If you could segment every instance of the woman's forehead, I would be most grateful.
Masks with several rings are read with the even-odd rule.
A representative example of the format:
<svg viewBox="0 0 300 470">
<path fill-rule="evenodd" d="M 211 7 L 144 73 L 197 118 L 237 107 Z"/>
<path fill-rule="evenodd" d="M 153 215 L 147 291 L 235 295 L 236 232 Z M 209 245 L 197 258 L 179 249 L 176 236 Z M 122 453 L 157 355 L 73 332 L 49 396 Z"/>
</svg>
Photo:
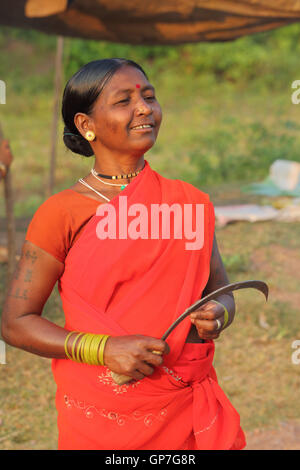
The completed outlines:
<svg viewBox="0 0 300 470">
<path fill-rule="evenodd" d="M 107 87 L 107 91 L 110 94 L 116 94 L 122 91 L 127 91 L 130 89 L 140 88 L 141 89 L 149 86 L 153 88 L 145 76 L 141 71 L 134 67 L 130 66 L 124 66 L 115 73 L 109 82 Z"/>
</svg>

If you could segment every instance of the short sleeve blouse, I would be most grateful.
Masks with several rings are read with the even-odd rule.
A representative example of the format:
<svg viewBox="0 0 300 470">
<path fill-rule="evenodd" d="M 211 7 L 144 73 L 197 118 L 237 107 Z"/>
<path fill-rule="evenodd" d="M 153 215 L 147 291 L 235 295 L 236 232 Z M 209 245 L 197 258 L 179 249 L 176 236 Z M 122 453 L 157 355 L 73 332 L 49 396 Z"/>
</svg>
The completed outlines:
<svg viewBox="0 0 300 470">
<path fill-rule="evenodd" d="M 25 239 L 31 242 L 53 256 L 63 264 L 68 252 L 74 243 L 79 237 L 86 224 L 95 213 L 100 202 L 71 189 L 67 189 L 51 196 L 45 201 L 41 205 L 35 213 L 27 229 Z"/>
</svg>

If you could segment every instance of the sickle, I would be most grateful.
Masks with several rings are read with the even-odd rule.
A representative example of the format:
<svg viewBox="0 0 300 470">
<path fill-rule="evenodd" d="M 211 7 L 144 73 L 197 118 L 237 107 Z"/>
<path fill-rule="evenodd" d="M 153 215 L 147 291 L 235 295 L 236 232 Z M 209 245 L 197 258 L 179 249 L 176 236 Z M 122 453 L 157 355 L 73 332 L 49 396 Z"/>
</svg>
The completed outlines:
<svg viewBox="0 0 300 470">
<path fill-rule="evenodd" d="M 181 321 L 182 321 L 191 313 L 196 310 L 210 300 L 214 300 L 221 295 L 236 290 L 247 288 L 254 288 L 260 291 L 264 294 L 267 302 L 269 289 L 266 283 L 262 281 L 256 280 L 250 280 L 246 281 L 241 281 L 236 283 L 232 283 L 222 287 L 212 292 L 206 296 L 198 300 L 183 312 L 172 324 L 163 335 L 161 339 L 165 340 Z M 117 374 L 111 371 L 111 376 L 118 385 L 122 385 L 132 380 L 132 378 L 125 375 Z M 161 355 L 162 353 L 158 351 L 151 351 L 155 354 Z"/>
<path fill-rule="evenodd" d="M 235 283 L 229 284 L 219 289 L 212 292 L 203 298 L 197 301 L 193 304 L 178 317 L 176 321 L 172 324 L 164 334 L 161 339 L 165 340 L 178 324 L 184 319 L 191 313 L 196 310 L 204 304 L 210 300 L 214 300 L 221 295 L 235 290 L 247 288 L 254 288 L 260 291 L 264 294 L 267 302 L 268 296 L 268 292 L 269 290 L 267 284 L 262 281 L 256 280 L 250 280 L 248 281 L 243 281 Z"/>
</svg>

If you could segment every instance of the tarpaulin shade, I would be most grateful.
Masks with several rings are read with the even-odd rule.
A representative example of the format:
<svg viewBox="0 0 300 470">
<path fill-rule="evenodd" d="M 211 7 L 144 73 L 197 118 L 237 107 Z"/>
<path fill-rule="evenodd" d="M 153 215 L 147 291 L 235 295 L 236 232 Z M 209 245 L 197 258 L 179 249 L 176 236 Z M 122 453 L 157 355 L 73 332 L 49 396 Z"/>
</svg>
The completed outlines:
<svg viewBox="0 0 300 470">
<path fill-rule="evenodd" d="M 0 2 L 0 24 L 15 27 L 34 29 L 50 34 L 133 44 L 180 44 L 190 42 L 213 41 L 228 41 L 245 35 L 277 28 L 291 23 L 300 21 L 300 0 L 294 0 L 153 0 L 148 1 L 134 0 L 11 0 Z"/>
</svg>

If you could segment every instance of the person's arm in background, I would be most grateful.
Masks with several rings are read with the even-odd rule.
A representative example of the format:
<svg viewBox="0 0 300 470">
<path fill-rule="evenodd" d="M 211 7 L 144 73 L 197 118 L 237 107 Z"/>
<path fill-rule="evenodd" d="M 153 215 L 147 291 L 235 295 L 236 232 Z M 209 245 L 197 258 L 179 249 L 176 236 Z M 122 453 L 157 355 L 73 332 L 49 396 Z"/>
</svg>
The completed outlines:
<svg viewBox="0 0 300 470">
<path fill-rule="evenodd" d="M 5 178 L 7 171 L 13 160 L 12 152 L 11 152 L 9 144 L 9 140 L 3 139 L 3 134 L 0 126 L 0 181 L 4 178 Z"/>
<path fill-rule="evenodd" d="M 206 340 L 218 338 L 224 327 L 224 323 L 225 319 L 224 315 L 225 311 L 222 306 L 212 301 L 210 301 L 190 315 L 191 321 L 196 327 L 198 332 L 199 337 Z M 214 235 L 213 245 L 210 266 L 210 276 L 202 295 L 203 298 L 210 293 L 220 288 L 229 284 L 229 280 L 219 251 L 215 234 Z M 225 306 L 229 315 L 228 322 L 225 327 L 226 328 L 233 322 L 235 313 L 235 301 L 232 293 L 227 293 L 229 294 L 220 295 L 216 300 Z M 221 323 L 221 327 L 219 330 L 216 320 L 217 318 Z"/>
</svg>

